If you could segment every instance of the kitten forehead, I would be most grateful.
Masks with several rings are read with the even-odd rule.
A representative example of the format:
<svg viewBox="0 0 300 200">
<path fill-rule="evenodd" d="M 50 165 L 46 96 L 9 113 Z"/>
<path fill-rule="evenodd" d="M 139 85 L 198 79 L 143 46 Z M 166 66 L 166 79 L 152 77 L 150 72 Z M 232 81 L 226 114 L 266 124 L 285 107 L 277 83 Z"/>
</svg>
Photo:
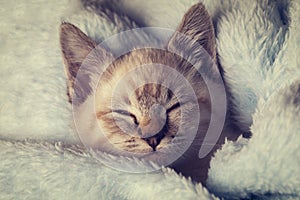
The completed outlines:
<svg viewBox="0 0 300 200">
<path fill-rule="evenodd" d="M 189 101 L 191 98 L 188 93 L 193 89 L 187 87 L 187 85 L 197 83 L 199 89 L 203 89 L 199 85 L 203 80 L 197 74 L 197 70 L 192 67 L 190 64 L 188 68 L 181 69 L 182 65 L 187 66 L 186 61 L 177 55 L 161 49 L 142 49 L 138 50 L 135 50 L 119 58 L 111 64 L 103 74 L 96 91 L 96 101 L 98 104 L 97 109 L 110 109 L 112 104 L 111 99 L 115 99 L 113 103 L 116 107 L 122 107 L 130 105 L 131 103 L 138 107 L 148 107 L 155 103 L 167 104 L 169 100 L 173 99 L 168 97 L 171 96 L 170 89 L 178 98 L 185 99 L 184 101 Z"/>
<path fill-rule="evenodd" d="M 182 63 L 185 62 L 181 57 L 177 55 L 164 50 L 158 49 L 139 49 L 131 52 L 119 58 L 110 65 L 103 74 L 99 83 L 99 87 L 104 87 L 108 84 L 111 86 L 115 85 L 120 80 L 131 71 L 142 67 L 132 76 L 130 81 L 128 78 L 128 85 L 137 88 L 139 83 L 142 81 L 149 83 L 153 82 L 158 84 L 163 83 L 166 77 L 166 72 L 163 72 L 163 68 L 159 68 L 147 67 L 148 66 L 157 66 L 155 65 L 166 66 L 178 70 L 179 74 L 185 75 L 191 72 L 195 73 L 195 69 L 191 66 L 187 69 L 181 69 Z M 169 88 L 168 82 L 164 83 Z"/>
<path fill-rule="evenodd" d="M 135 90 L 131 96 L 130 100 L 132 105 L 141 108 L 139 109 L 145 112 L 143 113 L 147 113 L 152 105 L 158 103 L 166 107 L 171 103 L 177 101 L 177 99 L 174 95 L 171 90 L 162 85 L 153 83 L 149 83 L 151 84 L 146 84 L 139 88 Z"/>
</svg>

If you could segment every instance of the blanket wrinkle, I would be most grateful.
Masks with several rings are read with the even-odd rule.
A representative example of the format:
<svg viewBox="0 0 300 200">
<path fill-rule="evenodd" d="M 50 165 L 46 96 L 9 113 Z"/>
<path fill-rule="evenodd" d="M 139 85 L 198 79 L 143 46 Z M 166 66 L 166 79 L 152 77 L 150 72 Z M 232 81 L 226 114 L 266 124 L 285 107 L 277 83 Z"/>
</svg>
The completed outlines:
<svg viewBox="0 0 300 200">
<path fill-rule="evenodd" d="M 119 32 L 142 26 L 157 26 L 175 29 L 183 15 L 197 0 L 174 0 L 171 8 L 169 0 L 116 0 L 108 1 L 80 0 L 26 1 L 19 0 L 3 2 L 0 11 L 0 43 L 0 85 L 0 199 L 179 199 L 300 199 L 300 136 L 299 132 L 300 104 L 300 47 L 300 0 L 261 0 L 246 1 L 226 0 L 202 0 L 212 17 L 216 32 L 220 64 L 224 71 L 224 79 L 230 93 L 230 104 L 236 124 L 243 130 L 252 132 L 252 137 L 248 139 L 241 137 L 235 141 L 227 140 L 211 161 L 207 186 L 195 183 L 169 168 L 163 168 L 134 158 L 120 157 L 103 153 L 101 157 L 109 162 L 124 163 L 124 167 L 133 171 L 137 166 L 155 170 L 150 173 L 127 173 L 118 171 L 106 165 L 92 152 L 83 147 L 73 130 L 72 117 L 72 110 L 67 100 L 66 85 L 58 39 L 58 27 L 62 21 L 70 22 L 77 26 L 85 33 L 99 42 Z"/>
</svg>

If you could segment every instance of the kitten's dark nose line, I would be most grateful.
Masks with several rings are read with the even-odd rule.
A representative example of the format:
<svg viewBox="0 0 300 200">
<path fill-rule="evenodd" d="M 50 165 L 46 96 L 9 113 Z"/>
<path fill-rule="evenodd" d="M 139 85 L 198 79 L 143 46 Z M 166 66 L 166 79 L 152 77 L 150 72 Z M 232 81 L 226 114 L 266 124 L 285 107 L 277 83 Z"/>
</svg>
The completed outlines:
<svg viewBox="0 0 300 200">
<path fill-rule="evenodd" d="M 158 143 L 157 139 L 154 137 L 153 137 L 146 139 L 146 140 L 150 147 L 152 147 L 153 151 L 156 151 L 156 146 L 157 148 Z"/>
</svg>

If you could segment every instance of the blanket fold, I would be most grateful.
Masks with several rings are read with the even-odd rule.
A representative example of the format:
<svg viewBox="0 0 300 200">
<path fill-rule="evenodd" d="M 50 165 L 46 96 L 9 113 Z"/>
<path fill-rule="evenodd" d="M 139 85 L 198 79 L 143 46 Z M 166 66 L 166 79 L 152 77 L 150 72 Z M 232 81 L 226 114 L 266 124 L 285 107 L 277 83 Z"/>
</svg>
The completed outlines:
<svg viewBox="0 0 300 200">
<path fill-rule="evenodd" d="M 244 1 L 228 0 L 203 1 L 213 19 L 217 38 L 219 59 L 224 71 L 224 79 L 229 90 L 231 106 L 237 124 L 241 129 L 253 132 L 250 139 L 240 138 L 236 141 L 227 141 L 212 159 L 209 172 L 207 186 L 195 183 L 167 168 L 160 169 L 150 173 L 127 173 L 118 171 L 104 164 L 81 144 L 72 127 L 72 112 L 67 100 L 66 84 L 58 38 L 58 27 L 63 20 L 72 23 L 98 42 L 122 31 L 143 26 L 157 26 L 175 29 L 183 14 L 196 0 L 176 0 L 171 8 L 169 0 L 124 0 L 102 1 L 84 0 L 83 3 L 76 0 L 50 1 L 42 0 L 37 3 L 33 0 L 25 1 L 4 2 L 0 14 L 1 19 L 0 48 L 0 85 L 0 199 L 165 199 L 300 199 L 300 77 L 300 11 L 300 2 L 296 0 L 273 1 L 265 0 Z M 158 166 L 134 159 L 103 154 L 103 158 L 120 163 L 130 160 L 126 167 L 134 169 L 135 165 L 151 169 Z"/>
</svg>

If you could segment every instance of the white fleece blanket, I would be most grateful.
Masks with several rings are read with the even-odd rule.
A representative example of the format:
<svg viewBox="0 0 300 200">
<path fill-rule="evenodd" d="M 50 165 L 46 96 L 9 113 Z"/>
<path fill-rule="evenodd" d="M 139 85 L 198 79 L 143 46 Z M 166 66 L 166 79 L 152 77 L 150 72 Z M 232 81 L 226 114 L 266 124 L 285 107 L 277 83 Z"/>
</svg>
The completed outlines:
<svg viewBox="0 0 300 200">
<path fill-rule="evenodd" d="M 68 103 L 66 93 L 66 83 L 58 40 L 58 28 L 61 21 L 68 21 L 75 24 L 98 42 L 120 31 L 141 26 L 157 26 L 175 29 L 184 13 L 196 0 L 184 0 L 169 1 L 125 0 L 114 0 L 104 4 L 93 1 L 84 1 L 85 5 L 97 6 L 97 15 L 92 8 L 87 12 L 81 4 L 74 0 L 34 1 L 24 1 L 2 2 L 0 8 L 0 77 L 0 158 L 0 197 L 4 199 L 134 199 L 213 199 L 217 196 L 232 199 L 248 198 L 267 199 L 300 199 L 300 61 L 299 57 L 300 51 L 300 4 L 298 0 L 275 1 L 237 1 L 229 0 L 203 1 L 213 18 L 217 36 L 219 59 L 224 71 L 224 78 L 229 90 L 232 113 L 237 125 L 244 131 L 252 131 L 252 139 L 239 138 L 236 142 L 228 141 L 211 161 L 207 189 L 199 184 L 195 184 L 168 169 L 161 170 L 147 174 L 130 174 L 117 171 L 105 166 L 83 148 L 71 127 L 72 122 L 71 107 Z M 127 158 L 116 158 L 105 155 L 111 161 L 126 163 Z M 150 164 L 136 161 L 136 164 L 147 168 L 156 167 Z M 115 10 L 118 14 L 111 12 L 105 8 Z"/>
</svg>

